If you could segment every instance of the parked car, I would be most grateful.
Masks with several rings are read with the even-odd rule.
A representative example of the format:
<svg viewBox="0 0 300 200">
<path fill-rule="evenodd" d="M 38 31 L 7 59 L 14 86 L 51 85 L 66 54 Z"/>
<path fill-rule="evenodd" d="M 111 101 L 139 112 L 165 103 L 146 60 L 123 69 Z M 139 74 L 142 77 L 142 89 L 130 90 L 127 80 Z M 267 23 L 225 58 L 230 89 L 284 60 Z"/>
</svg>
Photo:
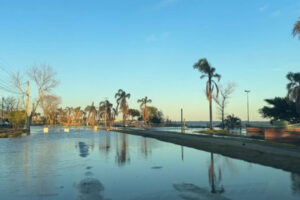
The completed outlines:
<svg viewBox="0 0 300 200">
<path fill-rule="evenodd" d="M 7 119 L 0 119 L 0 127 L 3 128 L 10 128 L 11 126 Z"/>
</svg>

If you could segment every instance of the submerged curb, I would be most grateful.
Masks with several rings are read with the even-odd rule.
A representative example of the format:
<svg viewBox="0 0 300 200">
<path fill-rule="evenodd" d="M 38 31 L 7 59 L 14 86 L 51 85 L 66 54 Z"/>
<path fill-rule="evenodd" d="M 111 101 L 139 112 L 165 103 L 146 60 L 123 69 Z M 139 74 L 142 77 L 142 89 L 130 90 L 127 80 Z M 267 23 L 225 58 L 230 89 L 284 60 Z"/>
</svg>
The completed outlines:
<svg viewBox="0 0 300 200">
<path fill-rule="evenodd" d="M 128 134 L 136 135 L 153 138 L 163 141 L 197 149 L 220 154 L 225 156 L 272 167 L 296 173 L 300 173 L 300 147 L 296 146 L 265 141 L 258 141 L 241 138 L 228 138 L 208 136 L 199 135 L 183 134 L 175 132 L 158 131 L 150 130 L 142 130 L 124 129 L 115 131 Z"/>
</svg>

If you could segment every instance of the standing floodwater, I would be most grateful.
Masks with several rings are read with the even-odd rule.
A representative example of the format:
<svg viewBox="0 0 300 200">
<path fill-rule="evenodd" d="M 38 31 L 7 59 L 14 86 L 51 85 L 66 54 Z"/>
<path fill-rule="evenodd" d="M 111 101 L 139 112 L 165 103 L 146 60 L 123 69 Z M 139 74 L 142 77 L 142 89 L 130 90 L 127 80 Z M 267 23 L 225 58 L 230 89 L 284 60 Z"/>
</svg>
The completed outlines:
<svg viewBox="0 0 300 200">
<path fill-rule="evenodd" d="M 0 139 L 0 199 L 10 200 L 17 199 L 83 199 L 87 200 L 114 199 L 253 199 L 300 199 L 300 175 L 223 156 L 146 138 L 119 133 L 102 131 L 94 132 L 88 129 L 70 129 L 70 133 L 64 133 L 63 128 L 50 128 L 48 133 L 44 134 L 41 127 L 34 127 L 30 136 L 21 138 L 5 139 Z"/>
</svg>

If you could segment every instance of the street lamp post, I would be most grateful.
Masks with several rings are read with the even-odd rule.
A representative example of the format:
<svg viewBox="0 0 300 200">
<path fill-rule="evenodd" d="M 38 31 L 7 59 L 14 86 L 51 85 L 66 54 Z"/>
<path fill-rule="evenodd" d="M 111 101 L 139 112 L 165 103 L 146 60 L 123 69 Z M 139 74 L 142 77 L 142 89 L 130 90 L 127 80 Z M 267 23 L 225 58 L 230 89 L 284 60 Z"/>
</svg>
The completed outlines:
<svg viewBox="0 0 300 200">
<path fill-rule="evenodd" d="M 250 90 L 245 90 L 245 91 L 247 94 L 247 119 L 249 125 L 249 94 Z"/>
</svg>

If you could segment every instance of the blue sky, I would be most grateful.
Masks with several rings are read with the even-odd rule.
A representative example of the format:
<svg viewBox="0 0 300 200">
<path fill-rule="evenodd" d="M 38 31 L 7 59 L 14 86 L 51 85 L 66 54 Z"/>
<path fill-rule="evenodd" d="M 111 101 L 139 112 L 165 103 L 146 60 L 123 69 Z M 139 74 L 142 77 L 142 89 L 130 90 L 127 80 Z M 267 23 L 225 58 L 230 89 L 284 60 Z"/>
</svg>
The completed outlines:
<svg viewBox="0 0 300 200">
<path fill-rule="evenodd" d="M 63 98 L 63 105 L 76 106 L 85 106 L 93 101 L 97 104 L 106 97 L 114 103 L 114 93 L 120 88 L 131 93 L 130 106 L 138 108 L 137 99 L 146 96 L 153 100 L 153 105 L 159 108 L 173 120 L 179 120 L 181 107 L 184 108 L 186 120 L 208 120 L 208 103 L 204 95 L 205 81 L 199 79 L 200 73 L 192 69 L 193 64 L 200 58 L 207 58 L 222 76 L 220 84 L 234 82 L 238 85 L 228 105 L 227 113 L 236 115 L 246 120 L 246 96 L 243 89 L 250 89 L 250 116 L 252 120 L 262 120 L 257 110 L 265 104 L 263 99 L 286 95 L 286 75 L 288 71 L 300 71 L 300 40 L 292 37 L 291 32 L 294 24 L 300 16 L 300 0 L 253 0 L 249 1 L 233 0 L 133 0 L 63 1 L 59 0 L 15 1 L 1 1 L 0 14 L 0 65 L 12 71 L 22 71 L 36 63 L 47 63 L 57 70 L 60 86 L 53 92 Z M 216 111 L 214 118 L 217 119 Z"/>
</svg>

